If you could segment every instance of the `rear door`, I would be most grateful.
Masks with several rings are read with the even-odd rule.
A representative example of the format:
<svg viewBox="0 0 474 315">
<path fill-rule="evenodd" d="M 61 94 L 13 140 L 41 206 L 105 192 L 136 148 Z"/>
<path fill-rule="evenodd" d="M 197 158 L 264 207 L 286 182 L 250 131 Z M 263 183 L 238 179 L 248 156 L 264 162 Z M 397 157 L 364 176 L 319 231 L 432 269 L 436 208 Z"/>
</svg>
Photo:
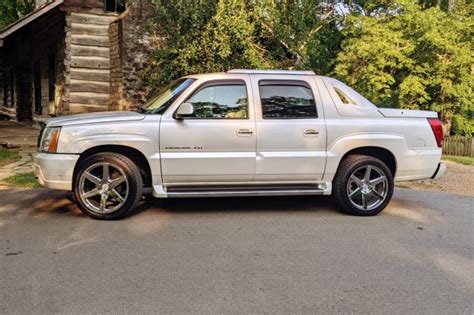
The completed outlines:
<svg viewBox="0 0 474 315">
<path fill-rule="evenodd" d="M 311 182 L 321 180 L 324 174 L 326 159 L 326 127 L 323 115 L 323 111 L 314 76 L 278 75 L 252 75 L 251 78 L 254 97 L 256 116 L 257 140 L 256 156 L 257 154 L 255 181 L 300 182 Z"/>
</svg>

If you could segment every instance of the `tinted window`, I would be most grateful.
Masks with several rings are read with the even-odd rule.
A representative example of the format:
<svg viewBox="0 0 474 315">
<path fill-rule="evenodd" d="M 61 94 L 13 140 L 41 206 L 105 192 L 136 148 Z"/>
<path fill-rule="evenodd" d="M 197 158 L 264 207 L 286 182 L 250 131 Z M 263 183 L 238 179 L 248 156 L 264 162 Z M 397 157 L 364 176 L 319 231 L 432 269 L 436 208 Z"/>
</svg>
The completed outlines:
<svg viewBox="0 0 474 315">
<path fill-rule="evenodd" d="M 310 118 L 317 118 L 317 113 L 314 98 L 310 87 L 304 82 L 283 82 L 281 83 L 264 81 L 260 83 L 260 94 L 262 106 L 262 114 L 264 119 L 287 119 Z"/>
<path fill-rule="evenodd" d="M 223 85 L 214 85 L 205 87 L 201 89 L 186 101 L 194 106 L 194 116 L 191 117 L 202 119 L 248 119 L 248 101 L 246 88 L 244 84 L 227 84 Z"/>
<path fill-rule="evenodd" d="M 368 100 L 353 89 L 341 82 L 337 80 L 330 78 L 324 78 L 325 81 L 331 85 L 334 89 L 336 93 L 342 104 L 346 104 L 355 105 L 368 108 L 376 109 L 378 108 Z M 339 105 L 338 100 L 335 100 Z"/>
<path fill-rule="evenodd" d="M 335 89 L 336 93 L 339 97 L 340 99 L 343 104 L 349 104 L 347 105 L 355 104 L 355 102 L 351 101 L 351 99 L 345 94 L 340 90 L 336 88 Z"/>
</svg>

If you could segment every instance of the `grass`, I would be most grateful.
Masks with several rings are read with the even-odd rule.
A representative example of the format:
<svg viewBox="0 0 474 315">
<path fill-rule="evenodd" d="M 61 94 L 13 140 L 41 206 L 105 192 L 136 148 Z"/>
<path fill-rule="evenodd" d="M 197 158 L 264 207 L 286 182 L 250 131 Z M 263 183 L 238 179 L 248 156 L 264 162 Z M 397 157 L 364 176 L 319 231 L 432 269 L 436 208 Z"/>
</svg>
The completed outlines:
<svg viewBox="0 0 474 315">
<path fill-rule="evenodd" d="M 11 150 L 7 149 L 0 148 L 0 167 L 17 161 L 20 160 L 21 157 L 18 151 Z"/>
<path fill-rule="evenodd" d="M 467 157 L 455 156 L 443 155 L 442 158 L 442 160 L 452 161 L 453 162 L 465 165 L 469 165 L 470 166 L 474 165 L 474 157 Z"/>
<path fill-rule="evenodd" d="M 3 182 L 9 186 L 15 187 L 26 188 L 37 188 L 41 187 L 37 180 L 32 172 L 28 173 L 20 174 L 17 174 L 4 179 Z"/>
<path fill-rule="evenodd" d="M 411 187 L 402 184 L 396 183 L 395 182 L 395 187 L 402 188 L 408 188 L 408 189 Z"/>
</svg>

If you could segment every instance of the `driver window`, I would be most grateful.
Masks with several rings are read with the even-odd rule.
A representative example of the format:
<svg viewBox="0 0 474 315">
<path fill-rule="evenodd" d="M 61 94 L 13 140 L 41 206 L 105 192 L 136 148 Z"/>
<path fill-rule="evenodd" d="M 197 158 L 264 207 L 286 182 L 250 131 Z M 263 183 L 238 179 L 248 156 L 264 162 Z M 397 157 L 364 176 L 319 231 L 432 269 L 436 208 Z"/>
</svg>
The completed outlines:
<svg viewBox="0 0 474 315">
<path fill-rule="evenodd" d="M 248 99 L 245 83 L 230 83 L 232 84 L 214 85 L 205 87 L 201 89 L 186 101 L 194 106 L 194 115 L 189 118 L 202 119 L 248 119 Z"/>
</svg>

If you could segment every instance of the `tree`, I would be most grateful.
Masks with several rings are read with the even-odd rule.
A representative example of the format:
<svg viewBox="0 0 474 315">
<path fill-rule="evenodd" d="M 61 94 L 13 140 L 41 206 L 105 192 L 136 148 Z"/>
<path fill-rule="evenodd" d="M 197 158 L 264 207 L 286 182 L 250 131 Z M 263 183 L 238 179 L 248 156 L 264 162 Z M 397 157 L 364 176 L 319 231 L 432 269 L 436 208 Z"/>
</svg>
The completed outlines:
<svg viewBox="0 0 474 315">
<path fill-rule="evenodd" d="M 158 13 L 154 20 L 160 36 L 164 39 L 163 48 L 156 53 L 154 60 L 155 69 L 151 69 L 151 84 L 161 85 L 179 76 L 192 73 L 222 71 L 236 67 L 268 68 L 274 65 L 266 50 L 255 38 L 255 8 L 239 0 L 220 0 L 216 1 L 208 0 L 195 1 L 177 0 L 167 1 L 163 0 L 157 2 Z"/>
<path fill-rule="evenodd" d="M 34 9 L 34 4 L 35 4 L 34 0 L 0 0 L 0 12 L 3 12 L 0 16 L 0 30 L 19 19 L 26 14 L 30 12 Z"/>
<path fill-rule="evenodd" d="M 473 108 L 472 102 L 474 85 L 472 69 L 473 59 L 472 51 L 473 47 L 472 30 L 474 26 L 470 7 L 458 5 L 449 12 L 443 11 L 438 5 L 424 9 L 419 5 L 408 1 L 401 4 L 394 14 L 386 14 L 371 16 L 351 16 L 347 25 L 343 32 L 344 36 L 342 50 L 338 55 L 334 74 L 356 88 L 378 105 L 389 107 L 433 110 L 438 112 L 444 124 L 445 132 L 449 134 L 454 117 L 456 122 L 454 131 L 458 133 L 472 133 L 472 119 L 464 119 L 472 116 Z"/>
<path fill-rule="evenodd" d="M 337 56 L 334 74 L 379 106 L 386 107 L 395 107 L 397 95 L 397 86 L 401 83 L 399 74 L 404 72 L 411 67 L 413 62 L 409 57 L 414 48 L 413 43 L 403 37 L 403 32 L 394 27 L 398 22 L 391 17 L 382 22 L 378 18 L 365 16 L 354 16 L 349 18 L 346 29 L 343 31 L 344 39 L 341 52 Z M 388 28 L 388 24 L 393 25 Z"/>
<path fill-rule="evenodd" d="M 473 40 L 472 36 L 474 9 L 471 0 L 246 0 L 154 0 L 158 12 L 153 20 L 152 29 L 162 41 L 145 75 L 152 86 L 161 86 L 177 77 L 191 73 L 223 71 L 233 68 L 259 68 L 312 69 L 319 74 L 336 76 L 355 88 L 379 106 L 387 107 L 434 110 L 438 112 L 447 132 L 470 134 L 474 128 L 473 123 Z"/>
<path fill-rule="evenodd" d="M 334 11 L 332 7 L 313 0 L 203 0 L 197 1 L 175 0 L 154 0 L 158 11 L 153 21 L 153 29 L 158 30 L 158 34 L 163 40 L 162 48 L 157 51 L 147 75 L 152 85 L 161 85 L 179 76 L 191 73 L 227 70 L 231 68 L 306 68 L 312 64 L 325 72 L 333 66 L 326 66 L 326 60 L 330 65 L 329 56 L 334 56 L 339 42 L 335 43 L 329 50 L 324 47 L 328 42 L 317 37 L 325 25 L 334 21 Z M 327 31 L 332 34 L 334 39 L 338 39 L 338 29 L 333 22 L 333 27 Z M 327 55 L 322 60 L 314 57 L 320 53 Z"/>
</svg>

